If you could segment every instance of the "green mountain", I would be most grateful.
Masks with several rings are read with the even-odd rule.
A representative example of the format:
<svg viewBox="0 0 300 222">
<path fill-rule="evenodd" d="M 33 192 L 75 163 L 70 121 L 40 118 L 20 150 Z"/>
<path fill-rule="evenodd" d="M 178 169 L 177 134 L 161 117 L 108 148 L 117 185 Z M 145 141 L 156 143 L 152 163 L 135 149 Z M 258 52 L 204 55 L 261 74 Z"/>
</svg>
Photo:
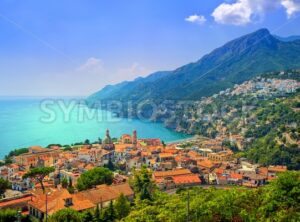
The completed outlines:
<svg viewBox="0 0 300 222">
<path fill-rule="evenodd" d="M 139 101 L 150 99 L 173 99 L 177 100 L 182 99 L 199 99 L 204 96 L 209 96 L 213 94 L 249 79 L 261 73 L 271 71 L 291 69 L 300 67 L 300 40 L 288 41 L 282 41 L 275 37 L 266 29 L 260 29 L 260 30 L 231 41 L 221 47 L 202 57 L 199 61 L 185 65 L 173 71 L 159 72 L 152 74 L 145 78 L 137 78 L 136 80 L 123 82 L 112 86 L 105 87 L 88 98 L 89 101 L 100 100 L 108 100 L 112 99 L 126 101 L 130 100 Z"/>
</svg>

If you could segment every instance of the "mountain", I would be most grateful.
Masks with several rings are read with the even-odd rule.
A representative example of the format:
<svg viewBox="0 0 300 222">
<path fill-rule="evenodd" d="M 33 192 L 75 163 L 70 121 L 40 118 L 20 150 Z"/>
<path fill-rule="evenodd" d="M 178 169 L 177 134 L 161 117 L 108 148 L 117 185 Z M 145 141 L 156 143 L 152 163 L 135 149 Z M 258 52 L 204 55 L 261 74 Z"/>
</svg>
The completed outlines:
<svg viewBox="0 0 300 222">
<path fill-rule="evenodd" d="M 288 42 L 298 40 L 300 40 L 300 36 L 296 36 L 295 34 L 295 36 L 283 37 L 278 36 L 274 35 L 274 37 L 281 41 Z"/>
<path fill-rule="evenodd" d="M 262 73 L 272 71 L 300 68 L 300 40 L 290 41 L 282 41 L 275 37 L 266 29 L 261 29 L 257 31 L 231 41 L 221 47 L 214 50 L 197 61 L 183 66 L 173 71 L 159 72 L 152 74 L 145 78 L 137 78 L 136 80 L 105 87 L 88 98 L 89 101 L 100 100 L 118 100 L 125 101 L 132 100 L 137 102 L 149 99 L 159 99 L 164 100 L 168 99 L 181 100 L 194 100 L 199 99 L 204 96 L 209 96 L 220 91 L 242 82 Z"/>
</svg>

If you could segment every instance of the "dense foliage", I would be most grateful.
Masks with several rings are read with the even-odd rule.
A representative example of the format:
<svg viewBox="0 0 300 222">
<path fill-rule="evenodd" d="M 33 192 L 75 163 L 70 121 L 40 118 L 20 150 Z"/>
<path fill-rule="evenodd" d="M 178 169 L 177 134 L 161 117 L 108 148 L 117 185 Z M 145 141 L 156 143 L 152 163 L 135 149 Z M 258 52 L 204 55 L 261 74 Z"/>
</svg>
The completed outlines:
<svg viewBox="0 0 300 222">
<path fill-rule="evenodd" d="M 272 221 L 284 222 L 287 221 L 297 221 L 300 217 L 300 172 L 292 171 L 280 175 L 278 179 L 263 187 L 256 189 L 238 188 L 234 188 L 227 190 L 213 188 L 205 189 L 197 187 L 186 189 L 181 189 L 172 195 L 154 190 L 151 191 L 152 200 L 146 199 L 142 200 L 138 195 L 133 205 L 131 208 L 128 201 L 124 196 L 120 196 L 114 203 L 111 202 L 109 206 L 102 209 L 98 207 L 92 211 L 87 211 L 83 213 L 77 213 L 70 209 L 61 210 L 50 217 L 49 221 L 54 222 L 62 221 L 105 222 L 121 221 L 130 222 L 180 222 L 184 221 L 197 222 L 221 222 L 232 221 L 236 222 L 251 221 L 259 222 Z"/>
<path fill-rule="evenodd" d="M 81 222 L 83 221 L 83 217 L 81 213 L 77 212 L 77 211 L 70 208 L 66 208 L 64 209 L 59 211 L 49 217 L 48 220 L 50 222 Z"/>
<path fill-rule="evenodd" d="M 7 180 L 4 179 L 0 177 L 0 195 L 2 195 L 6 190 L 7 189 L 11 188 L 11 183 Z"/>
<path fill-rule="evenodd" d="M 297 221 L 300 217 L 300 187 L 299 172 L 288 172 L 279 176 L 279 179 L 264 187 L 257 189 L 236 188 L 228 190 L 217 189 L 211 188 L 207 190 L 200 188 L 192 188 L 188 190 L 181 190 L 178 194 L 170 195 L 165 193 L 155 192 L 153 201 L 145 200 L 137 200 L 133 209 L 125 221 L 132 222 L 136 221 L 143 222 L 151 221 L 155 222 L 166 221 L 178 222 L 185 221 L 205 222 L 214 221 L 291 221 Z"/>
<path fill-rule="evenodd" d="M 89 170 L 80 175 L 80 176 L 78 179 L 77 184 L 76 186 L 78 190 L 85 190 L 93 187 L 97 185 L 104 184 L 111 184 L 113 179 L 113 174 L 109 169 L 102 167 L 96 167 L 96 168 Z"/>
<path fill-rule="evenodd" d="M 255 124 L 248 128 L 246 136 L 255 138 L 254 142 L 249 145 L 246 155 L 249 159 L 264 165 L 286 165 L 290 169 L 300 169 L 300 150 L 298 146 L 295 142 L 300 140 L 300 113 L 293 108 L 294 101 L 299 101 L 300 93 L 297 94 L 288 99 L 277 99 L 272 102 L 266 103 L 257 109 L 256 113 L 257 119 Z"/>
<path fill-rule="evenodd" d="M 151 174 L 145 165 L 139 170 L 135 170 L 134 173 L 134 177 L 131 183 L 134 189 L 136 196 L 142 200 L 146 200 L 144 199 L 150 200 L 153 198 L 152 195 L 153 191 L 155 190 L 155 186 L 151 178 Z"/>
</svg>

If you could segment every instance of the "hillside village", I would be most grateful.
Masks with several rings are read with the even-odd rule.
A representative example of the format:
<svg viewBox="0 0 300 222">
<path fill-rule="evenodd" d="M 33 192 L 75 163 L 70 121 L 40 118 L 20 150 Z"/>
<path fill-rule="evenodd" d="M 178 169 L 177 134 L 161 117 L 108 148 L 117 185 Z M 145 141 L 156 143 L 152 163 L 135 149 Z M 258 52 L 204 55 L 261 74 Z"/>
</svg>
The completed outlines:
<svg viewBox="0 0 300 222">
<path fill-rule="evenodd" d="M 255 188 L 263 185 L 276 178 L 277 173 L 287 171 L 287 166 L 269 166 L 263 167 L 249 162 L 242 158 L 236 158 L 232 150 L 224 144 L 228 141 L 238 144 L 239 149 L 243 149 L 244 142 L 242 137 L 238 135 L 222 136 L 212 139 L 201 137 L 195 137 L 183 142 L 165 144 L 159 139 L 140 139 L 136 131 L 131 134 L 124 134 L 114 143 L 108 129 L 101 143 L 77 145 L 67 149 L 56 145 L 45 148 L 37 146 L 29 147 L 28 152 L 12 157 L 13 163 L 0 167 L 0 177 L 11 182 L 11 190 L 7 190 L 0 201 L 0 209 L 11 208 L 22 209 L 22 214 L 28 214 L 39 219 L 44 218 L 46 213 L 50 215 L 66 207 L 70 207 L 78 211 L 94 209 L 98 206 L 104 207 L 109 205 L 110 201 L 118 198 L 122 192 L 129 200 L 133 200 L 134 192 L 129 182 L 134 170 L 139 170 L 142 166 L 146 166 L 148 170 L 152 172 L 152 179 L 160 190 L 168 192 L 179 188 L 195 186 L 219 186 L 224 189 L 235 185 L 250 188 Z M 111 185 L 103 184 L 87 190 L 71 192 L 61 185 L 65 177 L 75 188 L 80 175 L 95 168 L 104 166 L 113 168 L 114 172 Z M 55 171 L 44 178 L 44 185 L 49 195 L 43 193 L 39 183 L 29 178 L 25 179 L 23 177 L 31 168 L 55 166 Z"/>
<path fill-rule="evenodd" d="M 292 115 L 298 115 L 299 101 L 297 91 L 300 87 L 297 73 L 296 78 L 286 78 L 292 76 L 286 72 L 275 73 L 250 80 L 197 102 L 183 112 L 175 113 L 176 119 L 180 117 L 182 122 L 177 124 L 186 130 L 198 130 L 199 134 L 183 141 L 166 144 L 158 138 L 139 138 L 137 131 L 123 135 L 119 138 L 112 138 L 108 129 L 103 138 L 93 143 L 88 140 L 82 143 L 62 146 L 58 144 L 51 144 L 47 147 L 34 146 L 14 151 L 0 165 L 0 178 L 9 182 L 9 188 L 3 193 L 0 202 L 0 209 L 21 209 L 22 215 L 29 215 L 40 220 L 63 209 L 68 208 L 81 212 L 92 209 L 109 207 L 111 202 L 117 200 L 122 194 L 130 201 L 134 201 L 135 191 L 131 182 L 136 172 L 145 167 L 151 174 L 152 180 L 160 191 L 172 194 L 178 189 L 193 187 L 228 189 L 235 187 L 243 187 L 247 189 L 257 188 L 265 185 L 276 179 L 278 174 L 298 167 L 297 159 L 289 162 L 272 161 L 276 164 L 269 164 L 272 160 L 259 165 L 260 159 L 254 160 L 257 155 L 263 153 L 255 150 L 264 148 L 265 144 L 256 144 L 256 142 L 270 134 L 273 142 L 280 144 L 280 149 L 290 152 L 299 152 L 300 141 L 298 123 L 299 119 Z M 95 169 L 105 169 L 112 174 L 112 179 L 107 182 L 81 189 L 78 183 L 81 177 Z M 38 169 L 45 167 L 54 167 L 53 171 L 42 179 L 42 184 L 38 181 L 25 175 L 33 169 Z M 272 121 L 268 121 L 274 117 L 274 122 L 281 124 L 269 128 L 266 134 L 260 135 Z M 273 114 L 274 108 L 272 104 L 275 98 L 277 107 L 285 107 L 278 116 L 277 111 Z M 260 113 L 267 113 L 267 119 Z M 294 108 L 285 109 L 293 104 Z M 275 135 L 272 130 L 278 130 Z M 291 154 L 291 158 L 298 156 Z M 279 78 L 270 78 L 271 75 Z M 289 126 L 285 123 L 290 121 Z"/>
</svg>

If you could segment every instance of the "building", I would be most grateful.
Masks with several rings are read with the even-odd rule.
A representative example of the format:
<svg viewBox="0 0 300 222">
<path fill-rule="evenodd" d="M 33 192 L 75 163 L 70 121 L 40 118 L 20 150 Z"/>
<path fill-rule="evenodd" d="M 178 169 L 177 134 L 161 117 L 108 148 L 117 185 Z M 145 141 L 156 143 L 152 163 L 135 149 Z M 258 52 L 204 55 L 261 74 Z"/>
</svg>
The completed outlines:
<svg viewBox="0 0 300 222">
<path fill-rule="evenodd" d="M 121 183 L 123 184 L 110 185 L 110 186 L 105 184 L 97 186 L 96 188 L 87 190 L 79 192 L 75 195 L 81 199 L 84 199 L 89 200 L 96 206 L 98 205 L 100 208 L 108 206 L 110 202 L 115 200 L 122 194 L 128 198 L 128 200 L 132 201 L 134 197 L 134 193 L 128 183 Z"/>
<path fill-rule="evenodd" d="M 186 169 L 174 169 L 176 170 L 166 171 L 158 171 L 153 173 L 152 175 L 153 179 L 156 183 L 160 189 L 164 190 L 169 189 L 180 187 L 191 186 L 200 185 L 201 181 L 198 175 L 192 173 L 190 170 Z"/>
<path fill-rule="evenodd" d="M 41 189 L 33 193 L 32 199 L 28 202 L 29 214 L 34 217 L 41 220 L 45 218 L 46 214 L 51 215 L 60 210 L 66 208 L 70 208 L 80 212 L 86 210 L 95 208 L 95 205 L 88 199 L 83 199 L 76 194 L 71 194 L 65 189 L 51 189 L 49 192 L 49 190 L 43 193 Z"/>
<path fill-rule="evenodd" d="M 34 147 L 30 147 L 28 153 L 25 153 L 14 157 L 14 162 L 18 165 L 23 167 L 27 170 L 28 170 L 33 167 L 44 166 L 48 166 L 46 167 L 52 166 L 58 161 L 60 153 L 63 152 L 59 149 L 53 149 L 43 148 L 39 146 L 32 146 Z"/>
<path fill-rule="evenodd" d="M 29 214 L 34 217 L 41 220 L 46 217 L 46 210 L 48 215 L 51 215 L 60 210 L 66 208 L 71 208 L 77 211 L 81 212 L 86 210 L 93 209 L 98 205 L 100 208 L 108 206 L 110 202 L 116 199 L 123 193 L 129 200 L 133 200 L 134 193 L 127 182 L 122 184 L 112 185 L 100 185 L 93 189 L 71 194 L 65 189 L 60 188 L 47 190 L 45 195 L 41 189 L 33 192 L 32 200 L 28 201 Z M 47 202 L 47 208 L 45 207 Z"/>
</svg>

